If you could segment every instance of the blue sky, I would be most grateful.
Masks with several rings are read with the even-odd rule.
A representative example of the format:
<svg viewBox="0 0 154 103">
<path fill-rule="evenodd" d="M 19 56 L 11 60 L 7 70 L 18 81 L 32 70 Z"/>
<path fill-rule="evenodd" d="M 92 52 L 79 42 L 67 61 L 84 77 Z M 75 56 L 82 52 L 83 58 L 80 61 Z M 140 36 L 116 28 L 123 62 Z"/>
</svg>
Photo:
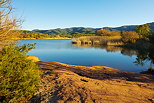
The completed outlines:
<svg viewBox="0 0 154 103">
<path fill-rule="evenodd" d="M 104 27 L 108 26 L 111 27 L 115 27 L 125 25 L 129 25 L 142 24 L 147 23 L 154 22 L 154 12 L 153 14 L 154 6 L 154 0 L 13 0 L 13 6 L 16 8 L 14 14 L 16 17 L 21 18 L 24 20 L 23 27 L 22 29 L 28 30 L 39 29 L 43 29 L 41 30 L 48 29 L 58 28 L 79 27 Z"/>
</svg>

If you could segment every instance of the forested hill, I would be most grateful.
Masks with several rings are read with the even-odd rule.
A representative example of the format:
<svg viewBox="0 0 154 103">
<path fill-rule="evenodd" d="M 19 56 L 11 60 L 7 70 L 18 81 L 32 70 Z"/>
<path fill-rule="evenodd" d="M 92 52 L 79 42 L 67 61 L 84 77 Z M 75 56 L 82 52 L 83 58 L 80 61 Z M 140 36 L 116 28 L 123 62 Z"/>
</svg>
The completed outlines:
<svg viewBox="0 0 154 103">
<path fill-rule="evenodd" d="M 40 30 L 36 29 L 32 31 L 35 32 L 37 32 L 45 34 L 51 34 L 49 35 L 54 34 L 58 35 L 63 34 L 95 34 L 96 30 L 103 29 L 101 28 L 91 28 L 77 27 L 73 27 L 71 28 L 59 29 L 61 28 L 46 30 Z M 112 31 L 135 31 L 135 28 L 138 26 L 136 25 L 126 25 L 128 26 L 114 27 L 115 28 L 109 27 L 103 27 Z M 154 22 L 150 23 L 147 24 L 150 24 L 150 27 L 153 32 L 154 30 Z"/>
<path fill-rule="evenodd" d="M 105 29 L 109 29 L 111 31 L 135 31 L 135 28 L 139 25 L 125 25 L 127 26 L 115 27 L 116 28 L 108 27 L 104 27 Z M 153 32 L 154 32 L 154 22 L 150 23 L 146 23 L 151 25 L 150 26 L 150 27 Z"/>
<path fill-rule="evenodd" d="M 91 28 L 77 27 L 71 27 L 73 28 L 69 28 L 61 29 L 61 28 L 46 30 L 34 30 L 32 31 L 37 32 L 45 34 L 58 34 L 56 35 L 65 34 L 95 34 L 95 31 L 100 29 L 102 28 Z"/>
</svg>

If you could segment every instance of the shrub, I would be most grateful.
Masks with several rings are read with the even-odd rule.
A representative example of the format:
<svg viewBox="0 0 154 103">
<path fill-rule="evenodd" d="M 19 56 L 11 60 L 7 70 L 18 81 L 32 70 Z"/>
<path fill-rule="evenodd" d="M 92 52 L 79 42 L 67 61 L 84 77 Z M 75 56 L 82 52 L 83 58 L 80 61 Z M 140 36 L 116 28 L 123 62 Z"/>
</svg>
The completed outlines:
<svg viewBox="0 0 154 103">
<path fill-rule="evenodd" d="M 100 29 L 102 30 L 97 30 L 96 33 L 96 35 L 101 36 L 120 36 L 120 32 L 116 31 L 110 31 L 106 29 Z"/>
<path fill-rule="evenodd" d="M 147 38 L 150 34 L 151 30 L 150 29 L 150 24 L 145 24 L 137 26 L 137 28 L 135 28 L 137 33 L 138 33 L 140 38 L 147 39 Z"/>
<path fill-rule="evenodd" d="M 138 38 L 139 40 L 139 36 L 136 32 L 130 31 L 124 31 L 121 33 L 122 41 L 125 42 L 135 43 Z"/>
<path fill-rule="evenodd" d="M 0 102 L 8 102 L 12 103 L 24 101 L 26 100 L 34 94 L 39 83 L 39 72 L 38 67 L 35 63 L 28 59 L 27 60 L 26 52 L 32 45 L 30 47 L 30 44 L 27 48 L 20 46 L 21 47 L 16 47 L 13 45 L 3 48 L 3 49 L 0 53 Z"/>
</svg>

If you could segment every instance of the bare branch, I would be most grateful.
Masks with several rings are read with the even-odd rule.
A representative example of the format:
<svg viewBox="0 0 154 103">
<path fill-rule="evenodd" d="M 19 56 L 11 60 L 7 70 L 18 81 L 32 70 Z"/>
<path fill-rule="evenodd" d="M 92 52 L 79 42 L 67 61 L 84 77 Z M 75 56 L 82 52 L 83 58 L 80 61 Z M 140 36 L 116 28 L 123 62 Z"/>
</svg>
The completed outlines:
<svg viewBox="0 0 154 103">
<path fill-rule="evenodd" d="M 11 1 L 13 0 L 0 0 L 0 43 L 7 42 L 5 41 L 10 41 L 14 38 L 18 38 L 17 37 L 20 33 L 18 32 L 21 32 L 17 29 L 20 27 L 21 23 L 21 21 L 19 20 L 10 18 L 10 14 L 13 8 L 11 5 Z"/>
</svg>

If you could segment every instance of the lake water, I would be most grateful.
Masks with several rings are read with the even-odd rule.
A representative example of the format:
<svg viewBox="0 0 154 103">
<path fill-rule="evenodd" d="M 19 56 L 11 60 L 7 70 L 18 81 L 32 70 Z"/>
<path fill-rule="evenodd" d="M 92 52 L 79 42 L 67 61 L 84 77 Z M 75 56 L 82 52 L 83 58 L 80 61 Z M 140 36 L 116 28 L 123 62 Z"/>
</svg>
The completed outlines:
<svg viewBox="0 0 154 103">
<path fill-rule="evenodd" d="M 36 48 L 32 50 L 28 53 L 28 55 L 35 56 L 39 57 L 41 61 L 52 61 L 59 62 L 67 64 L 85 66 L 106 66 L 118 69 L 123 71 L 130 72 L 139 72 L 146 71 L 150 64 L 149 60 L 144 63 L 146 64 L 142 66 L 134 63 L 136 61 L 137 55 L 136 57 L 136 52 L 132 50 L 125 50 L 120 48 L 114 47 L 101 47 L 97 46 L 97 47 L 84 46 L 80 46 L 72 45 L 71 40 L 71 39 L 28 39 L 26 40 L 20 40 L 18 44 L 19 45 L 31 43 L 36 43 Z"/>
</svg>

